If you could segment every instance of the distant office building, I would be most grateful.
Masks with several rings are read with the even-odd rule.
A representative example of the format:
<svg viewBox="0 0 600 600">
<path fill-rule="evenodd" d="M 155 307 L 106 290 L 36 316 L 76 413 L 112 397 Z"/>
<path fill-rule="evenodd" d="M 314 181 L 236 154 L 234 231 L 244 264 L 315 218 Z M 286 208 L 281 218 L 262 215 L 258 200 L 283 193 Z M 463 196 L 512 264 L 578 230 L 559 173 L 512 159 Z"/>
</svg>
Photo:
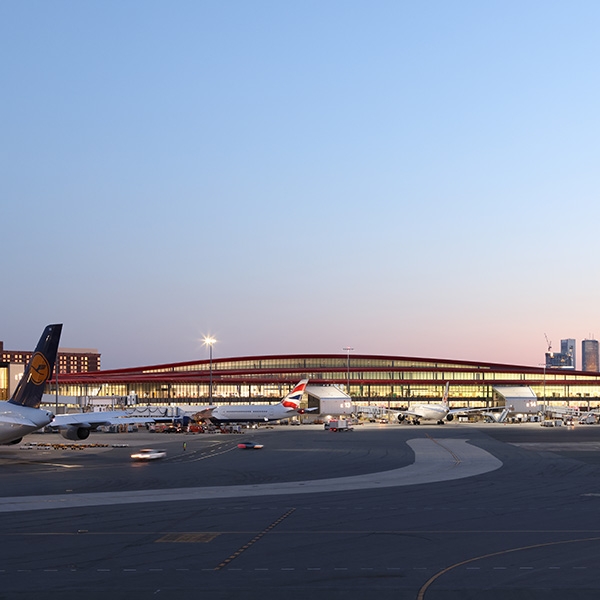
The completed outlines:
<svg viewBox="0 0 600 600">
<path fill-rule="evenodd" d="M 557 352 L 547 352 L 545 355 L 545 364 L 547 368 L 552 368 L 573 369 L 571 362 L 571 357 L 567 355 Z"/>
<path fill-rule="evenodd" d="M 83 373 L 100 370 L 101 356 L 97 349 L 74 348 L 59 348 L 58 352 L 59 374 L 79 373 Z M 15 364 L 26 364 L 34 351 L 4 350 L 4 343 L 0 340 L 0 362 Z"/>
<path fill-rule="evenodd" d="M 593 339 L 587 339 L 582 341 L 582 371 L 600 372 L 600 365 L 599 342 Z"/>
<path fill-rule="evenodd" d="M 575 339 L 566 339 L 561 341 L 561 352 L 547 352 L 545 355 L 545 363 L 547 368 L 576 369 Z"/>
<path fill-rule="evenodd" d="M 561 342 L 561 353 L 567 357 L 567 364 L 564 366 L 570 367 L 576 369 L 576 339 L 562 339 Z"/>
</svg>

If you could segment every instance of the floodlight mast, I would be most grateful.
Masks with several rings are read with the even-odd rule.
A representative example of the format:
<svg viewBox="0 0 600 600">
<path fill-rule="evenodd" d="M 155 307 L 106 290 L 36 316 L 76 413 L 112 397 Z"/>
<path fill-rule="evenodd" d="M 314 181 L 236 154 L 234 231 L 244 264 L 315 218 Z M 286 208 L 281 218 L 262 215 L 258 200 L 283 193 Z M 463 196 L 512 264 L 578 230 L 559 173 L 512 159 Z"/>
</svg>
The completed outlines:
<svg viewBox="0 0 600 600">
<path fill-rule="evenodd" d="M 204 336 L 203 340 L 203 344 L 209 347 L 209 401 L 211 406 L 213 402 L 213 387 L 212 364 L 212 351 L 214 343 L 216 343 L 217 340 L 211 336 Z"/>
<path fill-rule="evenodd" d="M 350 370 L 350 352 L 354 350 L 354 348 L 348 346 L 343 348 L 343 350 L 347 352 L 347 381 L 346 392 L 349 397 L 350 395 L 350 374 L 349 376 Z"/>
</svg>

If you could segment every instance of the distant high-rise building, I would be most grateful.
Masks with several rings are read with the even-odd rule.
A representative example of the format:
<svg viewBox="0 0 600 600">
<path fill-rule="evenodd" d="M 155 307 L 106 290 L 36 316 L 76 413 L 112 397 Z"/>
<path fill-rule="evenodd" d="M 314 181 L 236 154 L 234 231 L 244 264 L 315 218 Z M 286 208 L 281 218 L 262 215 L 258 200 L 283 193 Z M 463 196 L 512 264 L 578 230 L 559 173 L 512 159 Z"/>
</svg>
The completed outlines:
<svg viewBox="0 0 600 600">
<path fill-rule="evenodd" d="M 587 339 L 582 341 L 582 371 L 600 372 L 599 342 L 593 339 Z"/>
<path fill-rule="evenodd" d="M 573 339 L 565 339 L 561 341 L 561 352 L 546 352 L 545 359 L 546 367 L 551 368 L 576 369 L 576 356 L 575 347 L 576 341 Z"/>
<path fill-rule="evenodd" d="M 577 364 L 576 361 L 576 339 L 562 339 L 561 342 L 561 353 L 567 357 L 566 366 L 570 367 L 575 369 Z M 568 360 L 570 357 L 570 361 Z"/>
<path fill-rule="evenodd" d="M 547 368 L 556 368 L 573 369 L 572 365 L 572 361 L 570 356 L 563 354 L 559 352 L 547 352 L 545 355 L 545 363 Z"/>
</svg>

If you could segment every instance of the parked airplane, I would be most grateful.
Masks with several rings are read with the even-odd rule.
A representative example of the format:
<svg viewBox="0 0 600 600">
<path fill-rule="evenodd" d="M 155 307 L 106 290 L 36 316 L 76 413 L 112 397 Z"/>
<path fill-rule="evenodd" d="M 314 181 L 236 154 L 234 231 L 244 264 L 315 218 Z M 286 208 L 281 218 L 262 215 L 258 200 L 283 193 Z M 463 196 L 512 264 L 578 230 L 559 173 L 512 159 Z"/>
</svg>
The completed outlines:
<svg viewBox="0 0 600 600">
<path fill-rule="evenodd" d="M 20 442 L 23 436 L 44 427 L 50 423 L 54 417 L 53 413 L 39 408 L 46 382 L 51 378 L 58 351 L 58 346 L 63 324 L 54 324 L 46 327 L 26 368 L 23 376 L 10 400 L 0 402 L 0 444 L 15 444 Z"/>
<path fill-rule="evenodd" d="M 153 419 L 134 417 L 128 417 L 126 412 L 112 411 L 108 412 L 67 414 L 56 416 L 50 411 L 39 408 L 41 403 L 46 382 L 51 378 L 56 360 L 62 328 L 62 324 L 53 324 L 46 327 L 26 368 L 23 376 L 10 400 L 0 402 L 0 445 L 18 444 L 24 436 L 48 425 L 58 427 L 62 436 L 69 440 L 86 439 L 91 431 L 102 425 L 149 422 Z"/>
<path fill-rule="evenodd" d="M 449 383 L 447 381 L 441 403 L 430 404 L 432 403 L 416 404 L 412 405 L 410 410 L 397 412 L 397 419 L 401 422 L 406 420 L 416 425 L 420 424 L 420 420 L 433 420 L 440 424 L 444 424 L 445 420 L 452 421 L 456 414 L 465 414 L 471 412 L 482 412 L 484 409 L 470 409 L 464 408 L 450 409 L 448 401 L 449 391 Z"/>
<path fill-rule="evenodd" d="M 84 440 L 88 438 L 91 432 L 102 426 L 117 425 L 140 424 L 153 423 L 155 419 L 143 417 L 130 417 L 126 411 L 102 411 L 98 412 L 77 413 L 58 415 L 54 416 L 53 421 L 49 423 L 49 427 L 58 428 L 60 433 L 65 439 L 72 440 Z"/>
<path fill-rule="evenodd" d="M 241 423 L 252 422 L 265 422 L 279 420 L 289 418 L 298 414 L 302 414 L 304 410 L 299 408 L 300 403 L 309 379 L 305 379 L 300 381 L 288 395 L 280 402 L 274 405 L 226 405 L 206 408 L 194 414 L 192 418 L 198 421 L 203 420 L 209 420 L 214 423 L 231 422 Z"/>
</svg>

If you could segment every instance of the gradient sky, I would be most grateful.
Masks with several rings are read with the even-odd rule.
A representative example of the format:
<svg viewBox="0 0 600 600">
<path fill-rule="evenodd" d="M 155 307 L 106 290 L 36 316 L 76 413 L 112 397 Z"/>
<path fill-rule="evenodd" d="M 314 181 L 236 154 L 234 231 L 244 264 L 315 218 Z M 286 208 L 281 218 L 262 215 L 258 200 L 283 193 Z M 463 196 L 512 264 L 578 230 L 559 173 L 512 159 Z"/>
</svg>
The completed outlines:
<svg viewBox="0 0 600 600">
<path fill-rule="evenodd" d="M 280 353 L 341 353 L 348 344 L 357 353 L 477 360 L 529 365 L 542 363 L 548 336 L 557 351 L 562 337 L 581 339 L 600 332 L 600 282 L 598 270 L 600 103 L 600 2 L 592 1 L 303 0 L 299 1 L 1 0 L 0 23 L 2 131 L 0 135 L 3 259 L 1 339 L 7 349 L 32 349 L 46 323 L 64 322 L 61 346 L 98 348 L 104 369 L 208 358 L 202 335 L 215 335 L 214 357 Z"/>
</svg>

